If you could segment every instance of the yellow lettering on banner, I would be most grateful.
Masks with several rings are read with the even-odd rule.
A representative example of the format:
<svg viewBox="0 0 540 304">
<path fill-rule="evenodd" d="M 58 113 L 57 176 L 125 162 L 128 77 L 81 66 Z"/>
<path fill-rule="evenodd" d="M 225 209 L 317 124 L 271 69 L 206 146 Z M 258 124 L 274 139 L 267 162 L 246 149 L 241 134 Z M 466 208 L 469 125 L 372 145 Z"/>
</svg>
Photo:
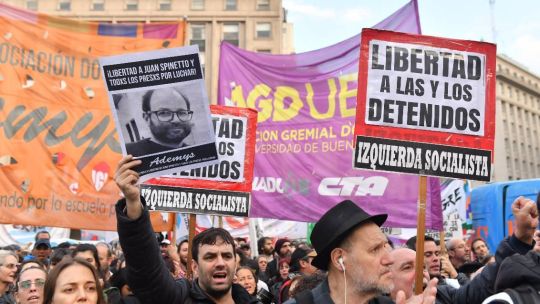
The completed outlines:
<svg viewBox="0 0 540 304">
<path fill-rule="evenodd" d="M 278 140 L 278 131 L 276 130 L 264 130 L 260 131 L 256 131 L 256 142 L 263 141 L 274 141 Z"/>
<path fill-rule="evenodd" d="M 278 86 L 274 95 L 274 110 L 273 121 L 287 121 L 297 116 L 300 110 L 303 106 L 303 103 L 300 97 L 298 92 L 295 88 L 286 86 Z M 284 100 L 288 98 L 293 100 L 288 109 L 285 109 Z"/>
<path fill-rule="evenodd" d="M 351 108 L 349 108 L 347 102 L 347 98 L 356 97 L 357 95 L 357 87 L 349 91 L 348 84 L 349 82 L 353 82 L 357 81 L 358 73 L 349 74 L 343 75 L 339 77 L 340 86 L 339 101 L 340 105 L 340 109 L 342 117 L 354 117 L 356 114 L 356 99 Z"/>
<path fill-rule="evenodd" d="M 308 104 L 310 110 L 310 114 L 313 118 L 318 119 L 323 119 L 332 118 L 335 114 L 336 103 L 335 102 L 335 96 L 337 91 L 335 83 L 333 79 L 327 79 L 330 89 L 328 97 L 328 111 L 325 113 L 320 113 L 315 106 L 313 99 L 314 94 L 313 89 L 311 83 L 306 83 L 306 89 L 307 93 L 306 100 Z"/>
<path fill-rule="evenodd" d="M 242 87 L 241 85 L 236 85 L 238 86 L 235 86 L 231 93 L 231 98 L 232 102 L 236 104 L 237 107 L 241 107 L 245 108 L 247 107 L 246 103 L 244 99 Z"/>
<path fill-rule="evenodd" d="M 348 124 L 350 125 L 342 125 L 341 132 L 341 137 L 346 137 L 352 135 L 354 132 L 354 125 L 352 124 Z"/>
<path fill-rule="evenodd" d="M 257 107 L 255 103 L 259 97 L 267 97 L 271 92 L 271 88 L 264 84 L 259 84 L 255 86 L 248 96 L 247 103 L 248 108 L 254 108 L 258 110 L 258 118 L 258 122 L 263 122 L 270 118 L 272 114 L 272 98 L 259 99 L 259 107 Z M 261 110 L 259 110 L 260 106 Z"/>
<path fill-rule="evenodd" d="M 231 96 L 231 101 L 239 107 L 244 107 L 253 108 L 259 111 L 258 118 L 259 123 L 271 119 L 276 122 L 283 122 L 291 120 L 297 116 L 302 108 L 307 105 L 309 109 L 309 115 L 313 118 L 319 120 L 331 119 L 337 116 L 342 118 L 353 117 L 356 115 L 356 106 L 355 99 L 357 92 L 357 88 L 349 88 L 350 84 L 356 82 L 358 73 L 351 73 L 337 77 L 326 79 L 328 87 L 328 95 L 327 99 L 328 103 L 326 112 L 320 112 L 315 103 L 314 98 L 315 94 L 312 83 L 305 83 L 306 95 L 306 101 L 304 102 L 300 93 L 296 88 L 289 86 L 277 86 L 274 90 L 265 84 L 256 84 L 248 94 L 246 101 L 243 90 L 242 85 L 237 85 L 232 89 Z M 339 99 L 339 106 L 340 114 L 336 114 L 336 107 L 337 99 Z M 290 104 L 286 109 L 285 104 L 285 100 L 290 100 Z M 336 82 L 339 81 L 339 92 Z M 321 109 L 325 105 L 319 105 Z"/>
</svg>

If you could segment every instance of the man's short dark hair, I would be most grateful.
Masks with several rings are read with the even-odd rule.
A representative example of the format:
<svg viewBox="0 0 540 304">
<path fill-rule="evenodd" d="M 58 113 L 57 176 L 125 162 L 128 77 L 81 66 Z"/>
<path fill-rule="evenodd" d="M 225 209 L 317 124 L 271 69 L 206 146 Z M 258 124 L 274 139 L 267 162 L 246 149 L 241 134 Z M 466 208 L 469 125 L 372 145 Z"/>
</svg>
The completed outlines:
<svg viewBox="0 0 540 304">
<path fill-rule="evenodd" d="M 239 248 L 236 248 L 235 250 L 235 254 L 237 254 L 240 258 L 240 265 L 243 266 L 249 266 L 248 263 L 250 259 L 250 258 L 246 256 L 244 252 Z"/>
<path fill-rule="evenodd" d="M 406 243 L 406 247 L 412 250 L 416 251 L 416 242 L 417 238 L 418 237 L 414 236 L 410 238 L 409 238 Z M 435 245 L 439 245 L 437 241 L 432 237 L 427 235 L 425 235 L 424 238 L 424 243 L 429 241 L 434 242 L 437 244 Z"/>
<path fill-rule="evenodd" d="M 91 244 L 83 243 L 82 244 L 78 244 L 71 254 L 74 259 L 79 251 L 80 252 L 91 251 L 96 262 L 98 272 L 101 267 L 100 260 L 99 262 L 99 257 L 96 246 Z"/>
<path fill-rule="evenodd" d="M 203 245 L 215 245 L 218 239 L 222 239 L 225 243 L 230 244 L 233 248 L 233 256 L 235 253 L 235 249 L 234 241 L 232 237 L 229 232 L 222 228 L 209 228 L 194 237 L 193 241 L 193 245 L 191 249 L 193 259 L 198 262 L 199 247 Z"/>
<path fill-rule="evenodd" d="M 471 243 L 471 249 L 475 255 L 476 253 L 476 252 L 474 248 L 474 244 L 479 241 L 482 241 L 486 246 L 487 248 L 487 243 L 484 239 L 480 238 L 475 238 Z"/>
<path fill-rule="evenodd" d="M 68 249 L 73 245 L 69 242 L 63 242 L 59 244 L 55 247 L 57 248 L 61 248 Z"/>
<path fill-rule="evenodd" d="M 427 241 L 435 242 L 438 246 L 438 241 L 433 238 L 433 237 L 426 235 L 425 234 L 424 241 L 425 242 L 429 242 Z"/>
<path fill-rule="evenodd" d="M 264 245 L 267 240 L 271 240 L 271 238 L 269 237 L 262 237 L 260 238 L 259 238 L 257 243 L 258 251 L 259 254 L 264 254 Z"/>
<path fill-rule="evenodd" d="M 41 234 L 47 234 L 49 237 L 50 240 L 50 236 L 51 237 L 49 232 L 45 230 L 40 230 L 42 231 L 38 231 L 35 235 L 35 240 L 36 242 L 39 238 L 37 237 Z"/>
<path fill-rule="evenodd" d="M 50 262 L 53 266 L 54 266 L 62 261 L 65 255 L 70 256 L 72 251 L 66 248 L 62 248 L 58 247 L 60 248 L 55 249 L 51 255 Z"/>
<path fill-rule="evenodd" d="M 149 90 L 143 95 L 142 100 L 142 110 L 144 113 L 149 112 L 151 111 L 151 107 L 150 104 L 151 98 L 155 90 Z M 175 90 L 178 94 L 182 96 L 186 103 L 187 109 L 188 111 L 191 110 L 190 106 L 190 102 L 186 95 L 181 92 Z"/>
</svg>

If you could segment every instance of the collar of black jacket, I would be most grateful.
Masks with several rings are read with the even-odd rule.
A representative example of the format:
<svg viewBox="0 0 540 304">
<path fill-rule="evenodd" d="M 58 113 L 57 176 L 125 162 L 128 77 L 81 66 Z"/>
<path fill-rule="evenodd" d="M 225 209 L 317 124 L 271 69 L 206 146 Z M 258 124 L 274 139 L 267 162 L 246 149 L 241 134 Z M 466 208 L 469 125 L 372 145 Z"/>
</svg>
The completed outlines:
<svg viewBox="0 0 540 304">
<path fill-rule="evenodd" d="M 232 284 L 232 296 L 235 303 L 248 304 L 253 303 L 257 303 L 258 301 L 249 295 L 247 291 L 241 286 L 237 284 Z M 199 301 L 203 303 L 214 303 L 202 289 L 198 284 L 198 280 L 195 280 L 191 285 L 191 297 L 195 300 Z"/>
<path fill-rule="evenodd" d="M 328 280 L 327 278 L 311 291 L 314 299 L 314 303 L 319 304 L 317 303 L 326 304 L 332 304 L 334 303 L 330 295 L 330 290 Z M 393 304 L 392 299 L 386 296 L 379 296 L 372 299 L 367 303 L 372 304 Z"/>
</svg>

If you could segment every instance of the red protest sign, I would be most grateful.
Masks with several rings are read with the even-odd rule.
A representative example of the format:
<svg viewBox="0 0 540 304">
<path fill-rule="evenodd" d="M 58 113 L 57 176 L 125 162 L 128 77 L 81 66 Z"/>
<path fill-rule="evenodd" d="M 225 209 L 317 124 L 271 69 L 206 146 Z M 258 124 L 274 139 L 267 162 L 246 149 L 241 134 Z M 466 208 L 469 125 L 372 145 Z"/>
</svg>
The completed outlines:
<svg viewBox="0 0 540 304">
<path fill-rule="evenodd" d="M 211 105 L 210 108 L 216 136 L 216 144 L 219 156 L 219 162 L 211 165 L 185 171 L 179 172 L 173 176 L 154 178 L 141 185 L 141 194 L 146 200 L 148 207 L 152 210 L 173 211 L 185 213 L 196 213 L 226 215 L 243 216 L 247 217 L 249 213 L 249 198 L 252 186 L 255 149 L 255 140 L 257 117 L 257 111 L 251 109 Z"/>
<path fill-rule="evenodd" d="M 354 167 L 359 168 L 489 181 L 494 143 L 495 127 L 495 72 L 496 46 L 489 43 L 450 39 L 369 29 L 363 29 L 362 34 L 357 101 L 357 111 L 355 131 L 356 143 Z"/>
</svg>

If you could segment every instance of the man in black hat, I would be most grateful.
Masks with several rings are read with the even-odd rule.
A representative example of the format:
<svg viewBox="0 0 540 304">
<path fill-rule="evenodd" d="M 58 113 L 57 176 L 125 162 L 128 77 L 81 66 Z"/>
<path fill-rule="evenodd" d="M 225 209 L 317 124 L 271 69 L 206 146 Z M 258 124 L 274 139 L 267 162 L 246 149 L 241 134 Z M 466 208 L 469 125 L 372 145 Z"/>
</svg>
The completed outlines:
<svg viewBox="0 0 540 304">
<path fill-rule="evenodd" d="M 295 250 L 291 256 L 290 272 L 299 274 L 304 275 L 311 275 L 315 273 L 318 269 L 311 264 L 313 260 L 317 255 L 316 251 L 310 248 L 304 248 L 300 247 Z"/>
<path fill-rule="evenodd" d="M 377 215 L 371 216 L 351 201 L 347 200 L 336 205 L 323 215 L 314 227 L 311 237 L 311 241 L 318 255 L 311 262 L 317 268 L 328 271 L 328 278 L 310 292 L 300 294 L 287 303 L 316 303 L 357 304 L 394 303 L 390 298 L 381 296 L 383 294 L 389 294 L 393 288 L 393 280 L 390 267 L 393 263 L 389 254 L 390 248 L 386 237 L 379 228 L 385 221 L 388 215 Z M 400 291 L 397 296 L 396 303 L 418 303 L 427 304 L 435 301 L 437 279 L 430 281 L 423 295 L 413 297 L 406 302 L 404 292 Z"/>
<path fill-rule="evenodd" d="M 51 245 L 49 239 L 38 239 L 35 243 L 33 249 L 31 253 L 34 258 L 45 265 L 49 265 L 49 258 L 52 251 L 51 249 Z"/>
</svg>

